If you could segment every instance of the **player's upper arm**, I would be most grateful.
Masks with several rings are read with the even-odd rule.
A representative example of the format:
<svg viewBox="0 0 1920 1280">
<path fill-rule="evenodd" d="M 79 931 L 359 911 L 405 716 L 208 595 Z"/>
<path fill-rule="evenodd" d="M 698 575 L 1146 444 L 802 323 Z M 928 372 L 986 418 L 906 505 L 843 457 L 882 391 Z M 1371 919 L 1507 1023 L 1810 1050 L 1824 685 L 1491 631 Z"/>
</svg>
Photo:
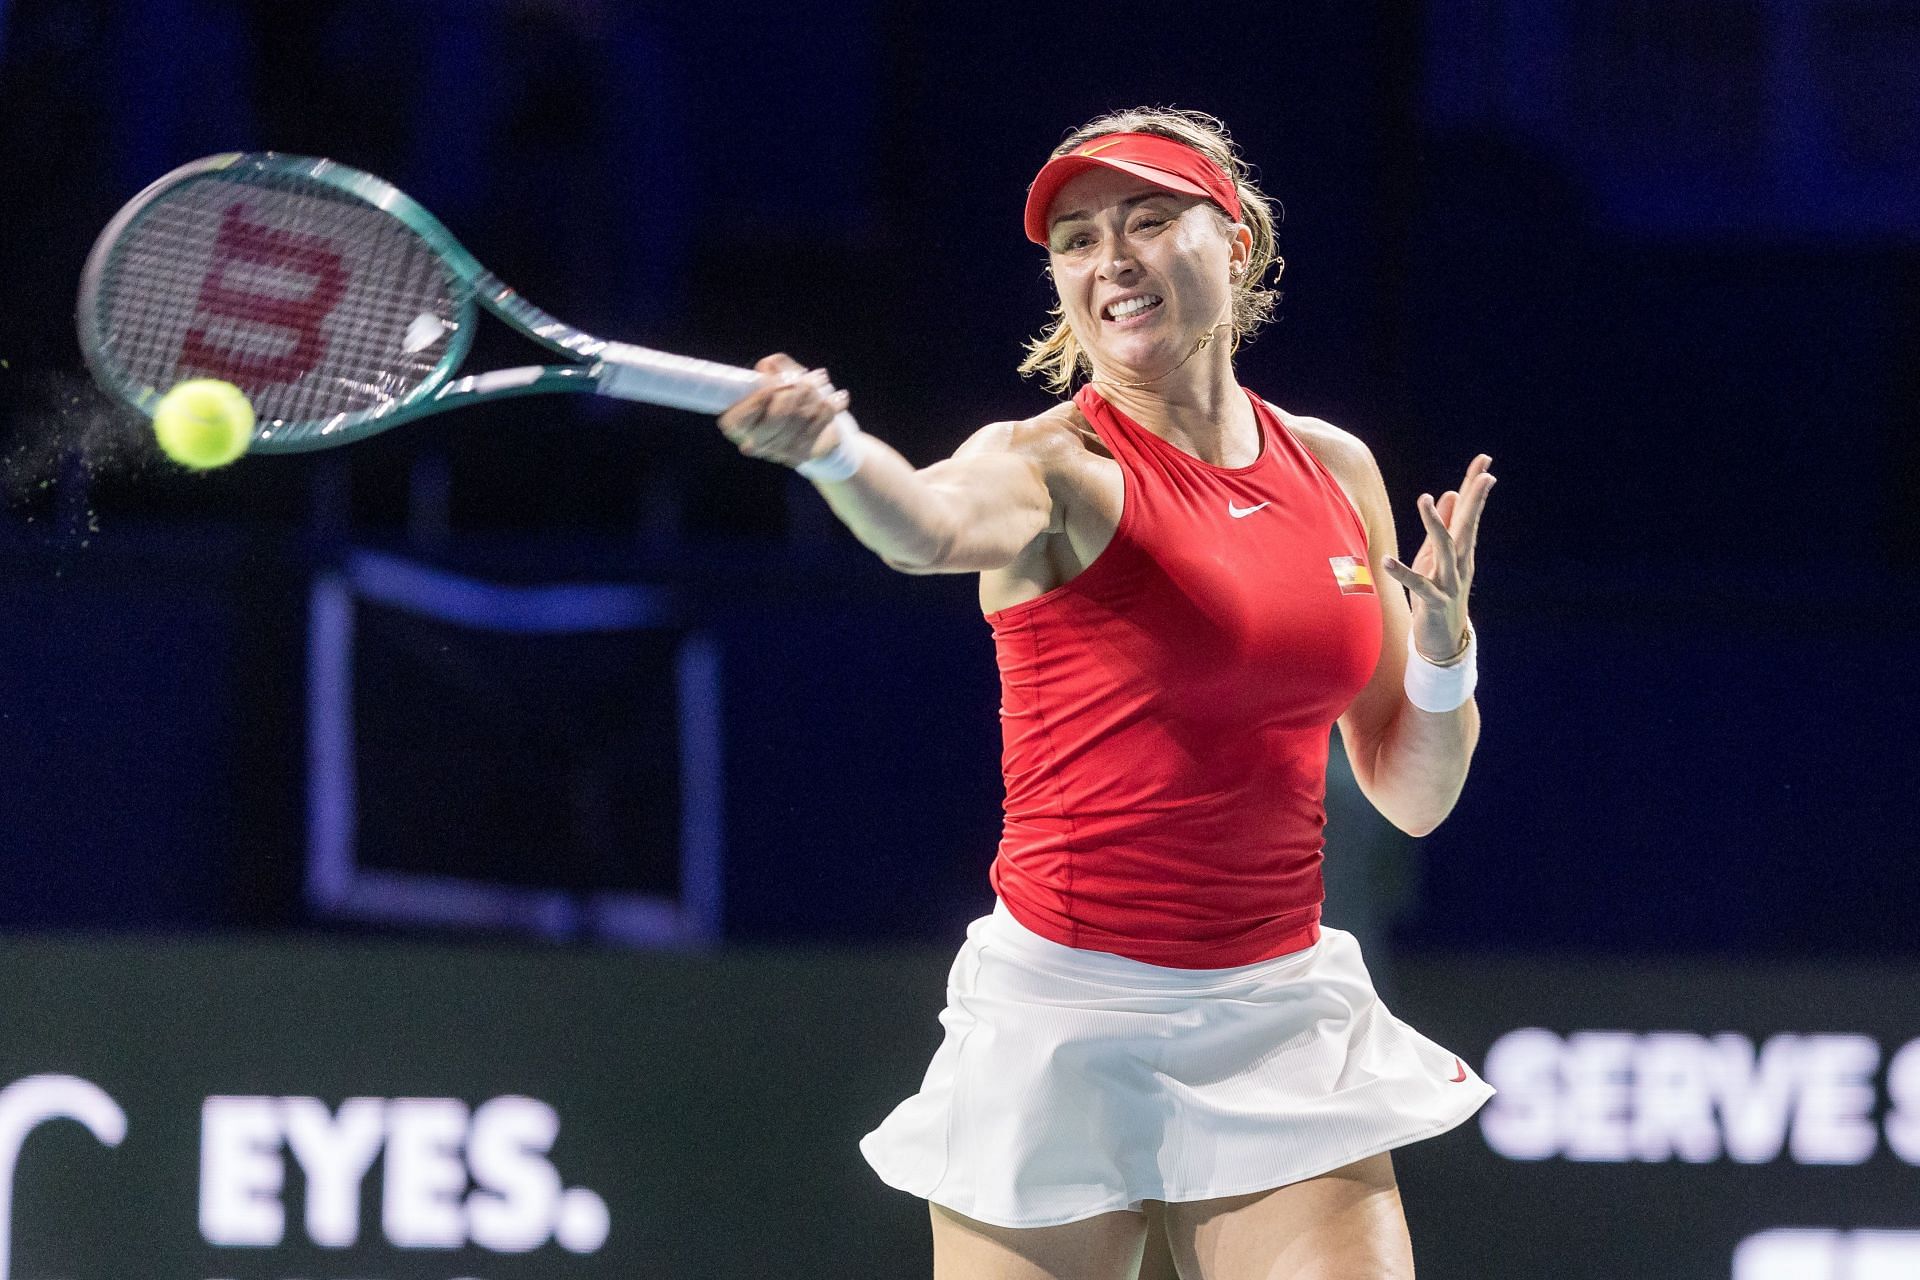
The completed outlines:
<svg viewBox="0 0 1920 1280">
<path fill-rule="evenodd" d="M 892 564 L 908 573 L 954 573 L 990 570 L 1008 565 L 1039 536 L 1058 523 L 1050 480 L 1046 432 L 1036 430 L 1035 422 L 1001 422 L 987 425 L 974 433 L 951 456 L 916 473 L 936 497 L 941 516 L 940 552 L 928 564 Z"/>
</svg>

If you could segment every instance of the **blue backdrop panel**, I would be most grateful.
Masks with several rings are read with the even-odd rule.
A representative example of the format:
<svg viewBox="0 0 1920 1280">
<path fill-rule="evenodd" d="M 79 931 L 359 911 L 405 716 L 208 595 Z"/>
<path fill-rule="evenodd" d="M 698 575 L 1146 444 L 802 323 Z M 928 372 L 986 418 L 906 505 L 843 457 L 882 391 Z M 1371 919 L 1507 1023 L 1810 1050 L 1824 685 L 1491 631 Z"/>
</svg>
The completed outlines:
<svg viewBox="0 0 1920 1280">
<path fill-rule="evenodd" d="M 0 925 L 196 925 L 217 919 L 228 888 L 221 876 L 239 841 L 233 826 L 250 761 L 242 759 L 241 602 L 229 584 L 186 576 L 102 576 L 92 564 L 31 559 L 0 580 L 0 758 L 7 762 L 0 825 Z"/>
</svg>

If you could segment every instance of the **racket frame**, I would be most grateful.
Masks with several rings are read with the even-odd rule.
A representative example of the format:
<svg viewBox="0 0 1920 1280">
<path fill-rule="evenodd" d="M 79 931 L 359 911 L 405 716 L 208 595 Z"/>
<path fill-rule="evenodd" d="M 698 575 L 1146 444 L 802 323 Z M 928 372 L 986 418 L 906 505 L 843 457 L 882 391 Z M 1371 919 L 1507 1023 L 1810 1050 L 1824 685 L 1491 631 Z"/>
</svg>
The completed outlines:
<svg viewBox="0 0 1920 1280">
<path fill-rule="evenodd" d="M 256 424 L 251 453 L 299 452 L 348 443 L 422 417 L 476 402 L 558 392 L 589 392 L 718 414 L 752 389 L 760 379 L 753 371 L 600 339 L 563 322 L 533 304 L 493 275 L 423 206 L 383 179 L 331 160 L 266 152 L 234 152 L 207 157 L 177 168 L 147 186 L 116 214 L 95 242 L 83 272 L 76 316 L 81 350 L 99 385 L 145 416 L 166 391 L 115 375 L 121 366 L 108 349 L 100 307 L 117 243 L 157 206 L 162 197 L 185 182 L 213 181 L 246 165 L 264 176 L 322 184 L 398 219 L 427 245 L 447 273 L 455 317 L 447 349 L 421 382 L 404 395 L 363 410 L 314 421 L 264 420 Z M 575 363 L 507 368 L 457 378 L 453 375 L 471 349 L 478 305 L 530 340 Z"/>
</svg>

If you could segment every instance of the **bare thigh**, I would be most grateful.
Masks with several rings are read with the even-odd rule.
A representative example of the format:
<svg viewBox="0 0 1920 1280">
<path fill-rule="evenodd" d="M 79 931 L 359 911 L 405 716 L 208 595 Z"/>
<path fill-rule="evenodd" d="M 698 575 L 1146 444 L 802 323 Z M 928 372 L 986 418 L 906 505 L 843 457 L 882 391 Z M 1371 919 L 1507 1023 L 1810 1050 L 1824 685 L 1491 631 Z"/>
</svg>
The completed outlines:
<svg viewBox="0 0 1920 1280">
<path fill-rule="evenodd" d="M 1168 1244 L 1165 1217 L 1165 1203 L 1154 1200 L 1145 1200 L 1142 1205 L 1147 1222 L 1147 1230 L 1143 1253 L 1138 1273 L 1138 1280 L 1180 1280 Z"/>
<path fill-rule="evenodd" d="M 1184 1280 L 1412 1280 L 1414 1273 L 1411 1246 L 1390 1157 L 1382 1153 L 1322 1176 L 1279 1188 L 1242 1196 L 1166 1205 L 1166 1226 L 1171 1252 Z"/>
<path fill-rule="evenodd" d="M 1140 1212 L 1116 1211 L 1061 1226 L 1033 1228 L 1007 1228 L 979 1222 L 930 1202 L 934 1250 L 934 1280 L 1136 1280 L 1146 1233 L 1146 1219 Z"/>
</svg>

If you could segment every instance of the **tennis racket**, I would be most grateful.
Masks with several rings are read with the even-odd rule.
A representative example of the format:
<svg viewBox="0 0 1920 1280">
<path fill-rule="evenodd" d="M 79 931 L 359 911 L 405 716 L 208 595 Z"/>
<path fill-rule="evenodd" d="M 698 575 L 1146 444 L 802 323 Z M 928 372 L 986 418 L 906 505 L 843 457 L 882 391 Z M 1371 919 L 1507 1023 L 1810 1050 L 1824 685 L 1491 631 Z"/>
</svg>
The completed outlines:
<svg viewBox="0 0 1920 1280">
<path fill-rule="evenodd" d="M 80 344 L 90 370 L 104 390 L 145 414 L 178 381 L 208 376 L 235 384 L 252 400 L 257 417 L 250 452 L 294 452 L 346 444 L 426 415 L 485 401 L 542 393 L 585 392 L 718 415 L 760 384 L 761 376 L 750 370 L 600 339 L 567 325 L 533 305 L 492 275 L 424 208 L 382 179 L 325 159 L 265 153 L 230 153 L 194 161 L 158 179 L 120 210 L 95 243 L 84 268 L 77 315 Z M 479 307 L 568 361 L 454 377 L 471 344 Z"/>
</svg>

